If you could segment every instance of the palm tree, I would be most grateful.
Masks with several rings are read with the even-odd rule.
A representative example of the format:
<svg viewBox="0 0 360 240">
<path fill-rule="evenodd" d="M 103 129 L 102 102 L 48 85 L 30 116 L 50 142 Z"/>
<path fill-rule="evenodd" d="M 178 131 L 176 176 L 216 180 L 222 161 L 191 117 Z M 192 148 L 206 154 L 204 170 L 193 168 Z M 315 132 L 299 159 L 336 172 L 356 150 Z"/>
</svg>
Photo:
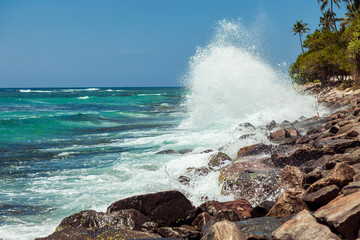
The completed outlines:
<svg viewBox="0 0 360 240">
<path fill-rule="evenodd" d="M 337 6 L 338 7 L 340 8 L 339 2 L 340 4 L 341 0 L 330 0 L 331 6 L 330 8 L 331 12 L 331 13 L 335 14 L 333 10 L 333 4 L 334 2 Z M 327 0 L 317 0 L 318 3 L 322 2 L 321 9 L 322 12 L 328 4 L 330 2 Z M 336 31 L 337 30 L 336 23 L 334 23 L 334 27 Z M 344 0 L 345 2 L 349 0 Z"/>
<path fill-rule="evenodd" d="M 347 13 L 345 13 L 345 19 L 344 17 L 342 24 L 341 22 L 341 26 L 345 26 L 351 23 L 351 22 L 355 17 L 358 14 L 360 14 L 360 0 L 346 0 L 347 4 L 348 3 L 346 7 L 347 9 Z"/>
<path fill-rule="evenodd" d="M 302 52 L 304 53 L 302 41 L 301 37 L 303 33 L 307 33 L 310 29 L 305 26 L 309 25 L 306 23 L 302 23 L 302 19 L 301 21 L 297 21 L 296 24 L 294 24 L 293 28 L 294 36 L 297 34 L 299 34 L 300 41 Z"/>
<path fill-rule="evenodd" d="M 322 26 L 322 30 L 326 30 L 330 31 L 331 29 L 335 31 L 336 29 L 335 22 L 339 20 L 340 19 L 336 19 L 335 16 L 336 14 L 330 11 L 330 9 L 326 10 L 328 11 L 323 12 L 323 16 L 321 17 L 320 18 L 320 22 L 319 26 Z"/>
</svg>

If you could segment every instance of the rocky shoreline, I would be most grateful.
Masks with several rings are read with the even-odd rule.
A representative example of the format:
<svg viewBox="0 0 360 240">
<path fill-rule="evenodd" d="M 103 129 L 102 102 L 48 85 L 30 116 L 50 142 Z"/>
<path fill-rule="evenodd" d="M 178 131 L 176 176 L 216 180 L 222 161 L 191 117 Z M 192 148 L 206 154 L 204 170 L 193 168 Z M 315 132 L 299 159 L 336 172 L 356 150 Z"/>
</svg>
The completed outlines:
<svg viewBox="0 0 360 240">
<path fill-rule="evenodd" d="M 270 131 L 269 138 L 272 144 L 259 143 L 238 149 L 237 157 L 233 159 L 221 152 L 214 153 L 206 167 L 190 170 L 200 175 L 205 175 L 212 171 L 220 171 L 219 182 L 222 186 L 222 195 L 232 194 L 237 200 L 228 202 L 208 201 L 196 208 L 183 194 L 177 191 L 169 191 L 143 195 L 123 199 L 111 204 L 105 213 L 88 210 L 82 211 L 63 219 L 53 234 L 37 240 L 63 239 L 141 239 L 172 238 L 196 240 L 219 239 L 335 239 L 360 239 L 360 91 L 340 91 L 335 87 L 322 88 L 317 84 L 303 86 L 301 91 L 309 91 L 318 96 L 318 101 L 333 111 L 332 115 L 324 117 L 316 116 L 290 123 L 286 121 L 280 124 L 272 122 L 265 127 Z M 180 182 L 187 185 L 191 180 L 184 175 L 179 177 Z M 251 128 L 251 124 L 246 126 Z"/>
</svg>

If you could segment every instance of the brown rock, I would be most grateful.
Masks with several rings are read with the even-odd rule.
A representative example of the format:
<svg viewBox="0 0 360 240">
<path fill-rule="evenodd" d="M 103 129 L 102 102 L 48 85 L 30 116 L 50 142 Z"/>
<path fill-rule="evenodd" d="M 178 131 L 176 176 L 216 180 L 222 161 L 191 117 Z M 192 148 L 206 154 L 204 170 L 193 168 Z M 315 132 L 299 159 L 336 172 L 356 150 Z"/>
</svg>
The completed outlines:
<svg viewBox="0 0 360 240">
<path fill-rule="evenodd" d="M 302 172 L 297 167 L 286 165 L 281 172 L 278 184 L 280 187 L 285 189 L 288 188 L 303 188 L 304 184 L 304 176 Z"/>
<path fill-rule="evenodd" d="M 239 149 L 237 153 L 237 156 L 240 157 L 250 156 L 262 154 L 269 154 L 271 151 L 272 146 L 271 145 L 267 145 L 260 143 L 261 144 L 256 144 L 244 147 Z"/>
<path fill-rule="evenodd" d="M 335 163 L 341 162 L 345 162 L 351 165 L 358 163 L 360 163 L 360 149 L 355 150 L 355 151 L 343 154 L 336 154 L 328 160 L 328 163 L 333 164 L 334 167 L 335 165 Z"/>
<path fill-rule="evenodd" d="M 254 208 L 253 209 L 251 212 L 251 218 L 257 218 L 261 217 L 266 216 L 266 215 L 271 209 L 275 204 L 275 202 L 271 201 L 265 201 L 261 203 Z"/>
<path fill-rule="evenodd" d="M 208 164 L 210 168 L 216 168 L 224 165 L 225 164 L 230 163 L 232 160 L 229 156 L 224 153 L 220 152 L 219 152 L 215 154 L 211 156 L 211 157 Z"/>
<path fill-rule="evenodd" d="M 147 217 L 153 221 L 158 222 L 160 226 L 179 226 L 187 222 L 192 220 L 195 216 L 194 207 L 191 203 L 181 192 L 177 191 L 167 191 L 165 192 L 157 192 L 159 193 L 141 195 L 120 200 L 111 204 L 107 209 L 107 213 L 111 213 L 117 211 L 127 209 L 135 209 L 139 211 Z"/>
<path fill-rule="evenodd" d="M 353 182 L 349 184 L 344 187 L 341 192 L 343 192 L 341 193 L 345 195 L 343 196 L 346 196 L 356 192 L 359 192 L 360 190 L 360 182 Z"/>
<path fill-rule="evenodd" d="M 299 212 L 305 209 L 309 209 L 305 203 L 302 199 L 304 193 L 302 189 L 300 189 L 288 188 L 284 193 L 280 195 L 275 204 L 272 208 L 267 215 L 267 216 L 271 216 L 286 217 Z"/>
<path fill-rule="evenodd" d="M 211 220 L 215 217 L 211 216 L 208 212 L 202 212 L 196 217 L 192 223 L 192 225 L 197 231 L 201 231 L 204 226 L 205 225 Z"/>
<path fill-rule="evenodd" d="M 322 178 L 322 173 L 320 169 L 317 168 L 315 169 L 309 173 L 305 175 L 305 183 L 311 184 Z"/>
<path fill-rule="evenodd" d="M 346 185 L 351 181 L 352 181 L 353 177 L 355 174 L 355 172 L 348 164 L 344 163 L 339 163 L 334 167 L 336 168 L 332 169 L 328 176 L 319 180 L 314 183 L 307 189 L 307 193 L 311 193 L 316 191 L 324 187 L 335 184 L 336 186 L 340 188 L 340 189 Z"/>
<path fill-rule="evenodd" d="M 238 200 L 227 202 L 209 201 L 204 203 L 199 206 L 197 211 L 200 212 L 208 212 L 210 215 L 215 216 L 221 212 L 222 211 L 233 211 L 237 216 L 239 220 L 247 218 L 251 216 L 251 212 L 252 208 L 251 204 L 247 201 L 243 199 L 244 200 Z"/>
<path fill-rule="evenodd" d="M 218 222 L 214 224 L 209 228 L 207 230 L 204 234 L 201 240 L 246 240 L 246 236 L 239 230 L 235 224 L 235 223 L 225 220 L 224 221 Z"/>
<path fill-rule="evenodd" d="M 299 132 L 295 129 L 294 129 L 288 128 L 290 129 L 279 129 L 271 133 L 269 137 L 271 141 L 275 142 L 276 143 L 291 143 L 295 142 L 294 140 L 300 136 Z"/>
<path fill-rule="evenodd" d="M 323 139 L 316 143 L 313 144 L 318 148 L 328 148 L 332 149 L 337 153 L 344 153 L 346 149 L 355 147 L 359 146 L 359 141 L 356 139 L 343 139 L 339 138 L 341 139 Z"/>
<path fill-rule="evenodd" d="M 281 226 L 273 232 L 273 238 L 277 240 L 289 240 L 293 239 L 310 240 L 341 240 L 336 234 L 332 233 L 330 229 L 327 226 L 317 223 L 316 219 L 305 209 L 297 214 L 294 218 L 288 221 Z"/>
<path fill-rule="evenodd" d="M 275 166 L 280 167 L 284 167 L 287 165 L 295 166 L 299 166 L 312 159 L 317 159 L 324 155 L 331 155 L 333 154 L 333 150 L 327 148 L 321 149 L 317 149 L 307 144 L 302 144 L 304 145 L 295 145 L 284 149 L 278 148 L 280 149 L 275 150 L 271 156 L 271 159 Z"/>
<path fill-rule="evenodd" d="M 325 205 L 338 196 L 339 190 L 339 188 L 335 185 L 331 185 L 326 187 L 322 188 L 315 192 L 308 194 L 305 195 L 303 199 L 306 204 L 308 205 L 309 209 L 313 211 Z"/>
<path fill-rule="evenodd" d="M 336 198 L 326 205 L 317 210 L 314 215 L 319 221 L 326 222 L 327 225 L 337 230 L 341 235 L 347 239 L 357 239 L 360 226 L 360 191 L 346 196 L 341 195 Z"/>
</svg>

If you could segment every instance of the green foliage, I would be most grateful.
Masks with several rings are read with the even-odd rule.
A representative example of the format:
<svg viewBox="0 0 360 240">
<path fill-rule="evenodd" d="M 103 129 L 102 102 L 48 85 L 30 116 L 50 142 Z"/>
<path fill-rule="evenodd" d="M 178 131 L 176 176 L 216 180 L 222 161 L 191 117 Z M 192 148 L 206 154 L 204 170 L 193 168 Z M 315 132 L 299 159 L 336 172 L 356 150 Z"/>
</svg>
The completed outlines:
<svg viewBox="0 0 360 240">
<path fill-rule="evenodd" d="M 349 60 L 351 64 L 352 76 L 353 76 L 356 87 L 360 87 L 360 15 L 357 15 L 353 20 L 351 24 L 346 30 L 346 35 L 349 39 L 349 43 L 347 49 Z"/>
<path fill-rule="evenodd" d="M 312 34 L 308 35 L 306 40 L 304 41 L 304 45 L 308 50 L 297 58 L 296 62 L 290 66 L 289 71 L 291 77 L 295 83 L 302 84 L 309 82 L 313 82 L 315 80 L 320 79 L 322 84 L 327 84 L 331 77 L 347 75 L 349 71 L 349 64 L 346 53 L 347 45 L 347 40 L 345 37 L 344 32 L 334 32 L 326 30 L 320 32 L 317 30 Z"/>
</svg>

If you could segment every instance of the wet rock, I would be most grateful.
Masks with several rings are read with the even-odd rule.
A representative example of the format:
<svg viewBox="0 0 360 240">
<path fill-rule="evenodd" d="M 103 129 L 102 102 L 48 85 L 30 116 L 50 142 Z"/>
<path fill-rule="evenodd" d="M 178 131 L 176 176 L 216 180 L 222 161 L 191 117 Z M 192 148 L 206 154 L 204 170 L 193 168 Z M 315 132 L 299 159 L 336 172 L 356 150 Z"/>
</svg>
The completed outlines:
<svg viewBox="0 0 360 240">
<path fill-rule="evenodd" d="M 189 185 L 191 180 L 189 177 L 185 176 L 179 176 L 178 179 L 179 182 L 184 185 Z"/>
<path fill-rule="evenodd" d="M 257 218 L 265 216 L 271 209 L 275 204 L 275 202 L 271 201 L 265 201 L 261 203 L 254 208 L 253 209 L 251 212 L 251 218 Z"/>
<path fill-rule="evenodd" d="M 210 201 L 206 202 L 202 204 L 198 207 L 197 212 L 208 212 L 210 215 L 215 216 L 220 212 L 223 211 L 228 211 L 230 210 L 234 212 L 238 217 L 238 219 L 243 219 L 247 218 L 251 216 L 250 212 L 251 212 L 252 208 L 251 204 L 247 201 L 243 199 L 242 200 L 238 200 L 226 202 Z"/>
<path fill-rule="evenodd" d="M 233 222 L 239 221 L 240 220 L 244 218 L 242 218 L 240 219 L 238 215 L 235 211 L 231 210 L 222 210 L 218 212 L 217 212 L 215 216 L 215 220 L 218 221 L 227 220 Z"/>
<path fill-rule="evenodd" d="M 239 230 L 235 224 L 235 223 L 225 220 L 223 221 L 217 222 L 207 229 L 203 236 L 200 240 L 246 240 L 246 236 Z"/>
<path fill-rule="evenodd" d="M 53 233 L 47 237 L 43 238 L 38 238 L 35 240 L 75 240 L 73 239 L 80 240 L 87 240 L 110 239 L 145 239 L 143 238 L 149 239 L 160 238 L 161 236 L 157 234 L 140 232 L 141 231 L 135 231 L 123 229 L 119 230 L 113 229 L 100 229 L 100 230 L 88 228 L 75 228 L 69 227 Z"/>
<path fill-rule="evenodd" d="M 278 127 L 279 125 L 273 120 L 268 124 L 266 125 L 266 129 L 270 131 Z"/>
<path fill-rule="evenodd" d="M 332 233 L 330 229 L 327 226 L 317 223 L 316 219 L 305 209 L 297 214 L 294 218 L 288 221 L 281 226 L 273 232 L 273 237 L 277 240 L 291 239 L 295 239 L 314 240 L 312 239 L 321 240 L 340 240 L 336 234 Z"/>
<path fill-rule="evenodd" d="M 284 193 L 280 195 L 275 204 L 272 208 L 267 215 L 268 216 L 288 217 L 289 216 L 296 213 L 308 208 L 304 201 L 302 199 L 304 193 L 305 192 L 301 189 L 288 188 Z"/>
<path fill-rule="evenodd" d="M 346 185 L 351 181 L 352 181 L 353 177 L 355 174 L 355 172 L 348 164 L 344 163 L 338 163 L 330 172 L 326 177 L 319 180 L 314 183 L 307 189 L 307 193 L 311 193 L 316 191 L 324 187 L 335 184 L 336 186 L 340 188 L 340 189 Z"/>
<path fill-rule="evenodd" d="M 358 123 L 351 123 L 353 124 L 348 124 L 343 126 L 339 129 L 338 134 L 344 134 L 348 136 L 349 137 L 357 137 L 360 133 L 360 124 Z"/>
<path fill-rule="evenodd" d="M 192 149 L 183 149 L 177 152 L 180 154 L 184 154 L 189 153 L 193 151 Z"/>
<path fill-rule="evenodd" d="M 295 144 L 306 144 L 311 142 L 312 140 L 313 139 L 308 136 L 302 136 L 300 137 L 297 139 L 296 138 Z"/>
<path fill-rule="evenodd" d="M 320 221 L 325 223 L 332 228 L 336 229 L 341 235 L 347 239 L 357 239 L 360 226 L 360 191 L 346 196 L 341 195 L 336 198 L 326 205 L 322 207 L 315 212 L 314 217 Z"/>
<path fill-rule="evenodd" d="M 278 184 L 280 187 L 284 189 L 289 188 L 303 188 L 304 184 L 304 176 L 302 172 L 297 167 L 286 165 L 281 172 Z"/>
<path fill-rule="evenodd" d="M 262 171 L 255 171 L 250 169 L 246 170 L 241 170 L 244 165 L 240 162 L 238 166 L 234 164 L 227 168 L 221 171 L 219 178 L 219 182 L 223 183 L 222 190 L 222 194 L 227 195 L 232 194 L 238 199 L 247 199 L 253 204 L 257 204 L 277 194 L 278 188 L 276 184 L 279 176 L 279 172 L 277 171 L 267 172 L 272 169 L 267 168 Z"/>
<path fill-rule="evenodd" d="M 203 151 L 202 150 L 201 154 L 205 153 L 209 153 L 214 151 L 210 149 L 208 149 Z"/>
<path fill-rule="evenodd" d="M 276 150 L 275 150 L 271 156 L 271 159 L 275 166 L 280 167 L 284 167 L 287 165 L 295 166 L 299 166 L 310 160 L 314 159 L 318 159 L 324 155 L 332 155 L 335 153 L 330 149 L 317 149 L 309 145 L 305 144 L 303 145 L 298 145 L 287 147 L 280 147 Z"/>
<path fill-rule="evenodd" d="M 189 229 L 190 228 L 184 227 L 162 227 L 158 229 L 158 233 L 163 237 L 168 238 L 178 238 L 190 240 L 196 240 L 200 239 L 201 235 L 201 233 L 197 231 Z"/>
<path fill-rule="evenodd" d="M 278 228 L 287 221 L 291 219 L 291 217 L 284 218 L 272 217 L 261 217 L 259 218 L 253 218 L 244 220 L 237 222 L 236 223 L 237 227 L 246 235 L 248 239 L 253 236 L 253 239 L 272 239 L 272 232 Z"/>
<path fill-rule="evenodd" d="M 237 156 L 240 157 L 251 156 L 265 154 L 270 154 L 272 147 L 271 145 L 267 145 L 260 143 L 261 144 L 256 144 L 244 147 L 239 149 L 237 153 Z"/>
<path fill-rule="evenodd" d="M 212 168 L 217 168 L 229 163 L 231 163 L 232 159 L 226 154 L 221 152 L 219 152 L 211 156 L 211 157 L 208 163 L 209 167 Z"/>
<path fill-rule="evenodd" d="M 156 222 L 161 226 L 179 226 L 183 224 L 192 220 L 195 216 L 194 207 L 191 203 L 181 192 L 177 191 L 168 191 L 164 192 L 160 192 L 152 194 L 148 194 L 136 196 L 120 200 L 111 204 L 108 208 L 106 213 L 110 213 L 126 209 L 135 209 L 139 211 L 147 217 Z"/>
<path fill-rule="evenodd" d="M 315 192 L 307 194 L 303 197 L 304 202 L 308 205 L 309 209 L 313 211 L 325 205 L 338 196 L 339 191 L 340 191 L 338 187 L 335 185 L 331 185 L 326 187 L 322 188 Z"/>
<path fill-rule="evenodd" d="M 356 192 L 360 192 L 360 182 L 353 182 L 349 184 L 342 189 L 341 193 L 345 195 L 343 196 L 346 196 Z"/>
<path fill-rule="evenodd" d="M 172 154 L 178 154 L 180 153 L 172 149 L 167 149 L 169 150 L 165 150 L 157 152 L 156 154 L 165 154 L 163 155 Z"/>
<path fill-rule="evenodd" d="M 310 128 L 306 133 L 306 135 L 311 135 L 324 132 L 327 129 L 321 125 L 317 125 L 310 127 Z"/>
<path fill-rule="evenodd" d="M 201 231 L 204 226 L 205 225 L 211 220 L 215 218 L 212 216 L 207 212 L 202 212 L 196 217 L 192 223 L 192 225 L 197 231 Z"/>
</svg>

